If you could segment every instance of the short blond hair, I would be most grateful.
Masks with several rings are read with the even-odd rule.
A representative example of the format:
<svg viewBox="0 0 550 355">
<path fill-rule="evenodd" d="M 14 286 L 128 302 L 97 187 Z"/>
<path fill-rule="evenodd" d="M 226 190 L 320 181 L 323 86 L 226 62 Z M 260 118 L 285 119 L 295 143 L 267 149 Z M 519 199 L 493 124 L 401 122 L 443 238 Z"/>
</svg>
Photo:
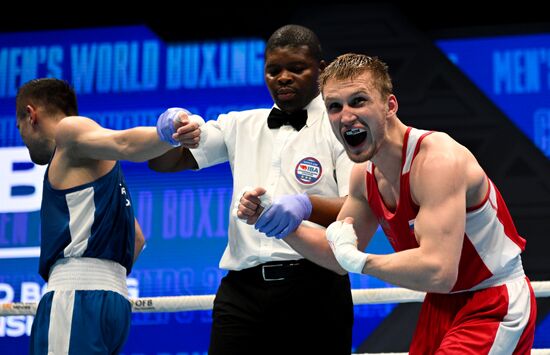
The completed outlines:
<svg viewBox="0 0 550 355">
<path fill-rule="evenodd" d="M 374 80 L 374 85 L 379 91 L 384 99 L 393 93 L 393 87 L 389 73 L 387 64 L 382 61 L 377 57 L 372 57 L 362 54 L 348 53 L 339 56 L 322 71 L 319 77 L 319 85 L 321 92 L 328 81 L 333 79 L 341 81 L 349 79 L 353 79 L 368 71 L 371 73 Z"/>
</svg>

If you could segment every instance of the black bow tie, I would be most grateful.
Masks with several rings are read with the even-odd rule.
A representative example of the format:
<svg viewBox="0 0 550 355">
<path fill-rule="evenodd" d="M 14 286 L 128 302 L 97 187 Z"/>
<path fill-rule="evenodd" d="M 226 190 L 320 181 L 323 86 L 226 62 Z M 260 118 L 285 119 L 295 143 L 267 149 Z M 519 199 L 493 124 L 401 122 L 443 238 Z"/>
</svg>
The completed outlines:
<svg viewBox="0 0 550 355">
<path fill-rule="evenodd" d="M 306 124 L 307 118 L 307 110 L 303 110 L 288 114 L 274 107 L 269 114 L 267 123 L 269 128 L 279 128 L 283 125 L 291 125 L 296 131 L 300 131 L 302 127 Z"/>
</svg>

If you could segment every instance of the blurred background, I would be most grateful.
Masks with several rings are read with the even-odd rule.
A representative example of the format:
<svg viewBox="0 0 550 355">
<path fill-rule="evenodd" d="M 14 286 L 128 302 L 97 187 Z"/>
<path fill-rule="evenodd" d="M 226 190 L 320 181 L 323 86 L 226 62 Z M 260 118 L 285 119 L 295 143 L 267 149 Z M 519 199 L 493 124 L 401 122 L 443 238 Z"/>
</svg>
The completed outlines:
<svg viewBox="0 0 550 355">
<path fill-rule="evenodd" d="M 318 34 L 328 61 L 345 52 L 360 52 L 381 57 L 390 67 L 399 106 L 399 118 L 413 127 L 445 131 L 471 150 L 503 194 L 520 233 L 528 240 L 523 262 L 527 275 L 534 281 L 550 280 L 550 21 L 546 12 L 533 2 L 525 1 L 509 6 L 454 2 L 431 6 L 417 2 L 364 2 L 341 3 L 263 3 L 250 7 L 238 3 L 212 4 L 177 5 L 159 2 L 140 7 L 134 4 L 79 4 L 77 9 L 15 3 L 13 11 L 0 13 L 0 302 L 36 302 L 43 291 L 43 281 L 38 277 L 39 213 L 43 168 L 32 165 L 15 127 L 15 94 L 18 86 L 35 77 L 51 76 L 69 80 L 77 90 L 81 114 L 95 119 L 104 126 L 119 129 L 140 125 L 154 125 L 158 114 L 172 106 L 185 107 L 209 120 L 229 111 L 272 106 L 272 101 L 263 83 L 263 50 L 268 36 L 279 27 L 291 23 L 306 25 Z M 147 247 L 129 277 L 129 287 L 135 297 L 214 294 L 224 271 L 216 267 L 225 245 L 232 182 L 230 171 L 226 164 L 196 172 L 161 174 L 148 170 L 146 164 L 123 163 L 136 212 L 147 239 Z M 194 312 L 134 314 L 132 330 L 123 354 L 139 355 L 206 354 L 211 321 L 209 311 Z M 418 314 L 419 303 L 355 306 L 354 352 L 407 351 Z M 0 354 L 26 354 L 32 316 L 0 317 Z M 535 348 L 550 348 L 550 301 L 539 297 Z M 372 277 L 352 275 L 352 288 L 392 287 Z M 391 249 L 380 231 L 368 248 L 373 253 L 391 253 Z"/>
</svg>

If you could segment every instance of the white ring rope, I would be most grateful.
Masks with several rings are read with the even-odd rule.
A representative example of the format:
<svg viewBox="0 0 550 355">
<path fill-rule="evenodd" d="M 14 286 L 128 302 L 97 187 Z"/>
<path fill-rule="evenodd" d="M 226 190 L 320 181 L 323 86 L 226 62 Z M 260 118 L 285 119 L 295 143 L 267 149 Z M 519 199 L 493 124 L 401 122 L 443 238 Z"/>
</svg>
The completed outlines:
<svg viewBox="0 0 550 355">
<path fill-rule="evenodd" d="M 132 299 L 132 312 L 174 312 L 204 310 L 211 310 L 213 305 L 214 295 L 196 295 L 194 296 L 175 296 L 142 298 Z M 354 305 L 373 304 L 399 303 L 422 302 L 426 293 L 402 288 L 376 288 L 374 289 L 353 289 L 352 294 Z M 19 315 L 34 315 L 37 307 L 37 303 L 20 303 L 6 303 L 0 304 L 0 316 Z M 531 282 L 536 297 L 550 297 L 550 281 L 539 281 L 537 282 Z"/>
<path fill-rule="evenodd" d="M 211 310 L 213 306 L 214 295 L 197 295 L 195 296 L 175 296 L 143 298 L 132 299 L 132 312 L 174 312 L 204 310 Z M 425 293 L 402 288 L 379 288 L 375 289 L 352 289 L 352 294 L 354 305 L 373 304 L 402 303 L 421 302 L 425 298 Z M 21 315 L 35 315 L 38 303 L 20 303 L 6 303 L 0 304 L 0 316 Z M 550 281 L 531 282 L 536 297 L 550 297 Z M 550 349 L 532 349 L 531 355 L 550 355 Z M 365 354 L 355 354 L 356 355 L 407 355 L 407 353 L 391 353 Z"/>
</svg>

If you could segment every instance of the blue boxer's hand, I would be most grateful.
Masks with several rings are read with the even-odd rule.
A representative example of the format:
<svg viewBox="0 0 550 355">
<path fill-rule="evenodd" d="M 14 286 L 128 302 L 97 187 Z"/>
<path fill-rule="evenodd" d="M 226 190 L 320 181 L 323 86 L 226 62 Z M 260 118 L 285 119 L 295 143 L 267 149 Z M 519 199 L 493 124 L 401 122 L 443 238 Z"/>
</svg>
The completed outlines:
<svg viewBox="0 0 550 355">
<path fill-rule="evenodd" d="M 295 230 L 302 221 L 310 217 L 312 210 L 311 202 L 308 196 L 304 193 L 295 195 L 284 195 L 276 198 L 269 208 L 264 212 L 255 224 L 255 228 L 268 236 L 282 239 Z"/>
<path fill-rule="evenodd" d="M 181 112 L 185 112 L 189 117 L 191 114 L 190 112 L 182 108 L 174 108 L 170 108 L 161 114 L 158 118 L 156 126 L 158 135 L 161 140 L 166 142 L 170 144 L 175 147 L 180 146 L 180 142 L 176 140 L 172 137 L 176 130 L 174 122 L 179 120 L 179 116 Z"/>
</svg>

